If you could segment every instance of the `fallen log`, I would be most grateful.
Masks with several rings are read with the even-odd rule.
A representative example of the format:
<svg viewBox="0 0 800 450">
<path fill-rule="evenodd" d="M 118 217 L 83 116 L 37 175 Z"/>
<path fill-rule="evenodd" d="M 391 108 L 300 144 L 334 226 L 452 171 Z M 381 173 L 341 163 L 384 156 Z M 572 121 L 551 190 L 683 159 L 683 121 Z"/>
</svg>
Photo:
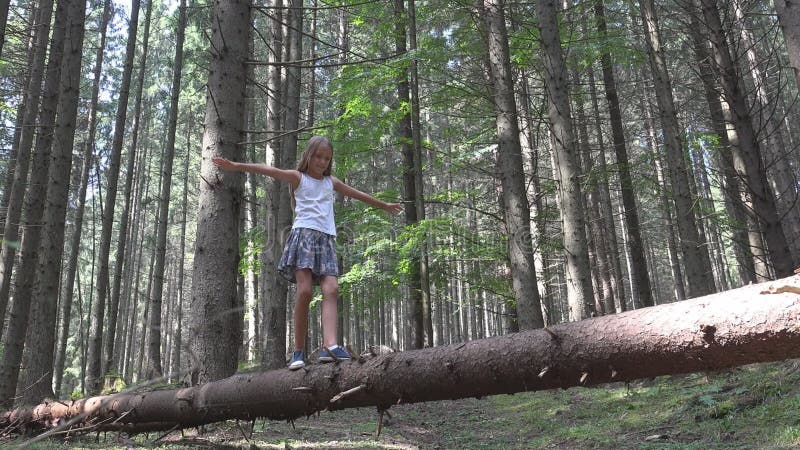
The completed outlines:
<svg viewBox="0 0 800 450">
<path fill-rule="evenodd" d="M 189 388 L 93 397 L 75 401 L 52 402 L 5 412 L 0 418 L 3 429 L 19 427 L 43 429 L 58 426 L 92 426 L 94 430 L 164 430 L 201 425 L 231 419 L 293 419 L 322 411 L 375 405 L 381 412 L 396 404 L 493 395 L 631 380 L 662 375 L 714 370 L 748 364 L 800 357 L 800 277 L 796 276 L 774 282 L 749 286 L 700 298 L 550 327 L 457 344 L 395 353 L 331 364 L 311 364 L 299 371 L 280 370 L 240 374 L 221 380 Z"/>
</svg>

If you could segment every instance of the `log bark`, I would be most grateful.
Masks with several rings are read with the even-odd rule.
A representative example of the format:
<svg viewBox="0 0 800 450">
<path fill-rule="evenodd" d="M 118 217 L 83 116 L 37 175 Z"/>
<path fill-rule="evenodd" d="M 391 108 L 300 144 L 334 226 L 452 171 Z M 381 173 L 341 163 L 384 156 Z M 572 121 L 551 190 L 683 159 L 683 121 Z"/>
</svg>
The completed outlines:
<svg viewBox="0 0 800 450">
<path fill-rule="evenodd" d="M 143 431 L 193 426 L 229 419 L 291 419 L 322 411 L 376 405 L 381 411 L 398 404 L 591 385 L 657 376 L 727 368 L 746 364 L 800 357 L 800 275 L 770 283 L 746 286 L 738 289 L 694 299 L 545 328 L 452 345 L 395 353 L 331 364 L 311 365 L 299 371 L 278 370 L 242 374 L 191 388 L 111 395 L 64 402 L 51 402 L 7 412 L 0 417 L 0 427 L 46 428 L 65 423 L 106 429 Z"/>
</svg>

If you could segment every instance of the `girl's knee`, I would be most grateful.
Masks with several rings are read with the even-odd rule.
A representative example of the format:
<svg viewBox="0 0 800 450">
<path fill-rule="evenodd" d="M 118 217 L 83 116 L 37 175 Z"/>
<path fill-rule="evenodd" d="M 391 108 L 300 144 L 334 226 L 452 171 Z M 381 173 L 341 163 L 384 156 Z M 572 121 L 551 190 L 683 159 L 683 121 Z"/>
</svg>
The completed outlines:
<svg viewBox="0 0 800 450">
<path fill-rule="evenodd" d="M 330 297 L 337 298 L 339 293 L 339 288 L 338 283 L 329 283 L 322 288 L 324 297 Z"/>
<path fill-rule="evenodd" d="M 310 302 L 313 292 L 312 286 L 310 284 L 306 286 L 298 285 L 296 289 L 297 300 L 301 302 Z"/>
</svg>

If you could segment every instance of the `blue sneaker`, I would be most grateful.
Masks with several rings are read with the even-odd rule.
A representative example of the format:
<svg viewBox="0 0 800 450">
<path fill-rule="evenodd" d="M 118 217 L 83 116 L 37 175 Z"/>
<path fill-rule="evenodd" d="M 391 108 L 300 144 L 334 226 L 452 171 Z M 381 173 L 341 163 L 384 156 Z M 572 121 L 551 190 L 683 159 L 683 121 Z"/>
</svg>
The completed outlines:
<svg viewBox="0 0 800 450">
<path fill-rule="evenodd" d="M 320 352 L 319 361 L 324 362 L 329 362 L 341 360 L 347 360 L 351 359 L 351 355 L 342 347 L 337 345 L 330 348 L 330 353 L 324 346 Z"/>
<path fill-rule="evenodd" d="M 304 360 L 305 356 L 304 351 L 299 350 L 293 352 L 291 359 L 288 364 L 288 368 L 291 370 L 296 370 L 301 368 L 305 366 Z"/>
</svg>

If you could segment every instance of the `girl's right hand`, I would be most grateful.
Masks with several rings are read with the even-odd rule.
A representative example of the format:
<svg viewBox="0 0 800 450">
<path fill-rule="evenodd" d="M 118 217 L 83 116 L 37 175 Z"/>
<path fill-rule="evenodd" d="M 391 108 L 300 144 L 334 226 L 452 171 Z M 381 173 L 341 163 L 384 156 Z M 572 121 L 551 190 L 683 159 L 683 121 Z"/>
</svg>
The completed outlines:
<svg viewBox="0 0 800 450">
<path fill-rule="evenodd" d="M 212 162 L 221 169 L 226 171 L 235 170 L 234 167 L 234 163 L 224 158 L 220 157 L 213 157 Z"/>
</svg>

